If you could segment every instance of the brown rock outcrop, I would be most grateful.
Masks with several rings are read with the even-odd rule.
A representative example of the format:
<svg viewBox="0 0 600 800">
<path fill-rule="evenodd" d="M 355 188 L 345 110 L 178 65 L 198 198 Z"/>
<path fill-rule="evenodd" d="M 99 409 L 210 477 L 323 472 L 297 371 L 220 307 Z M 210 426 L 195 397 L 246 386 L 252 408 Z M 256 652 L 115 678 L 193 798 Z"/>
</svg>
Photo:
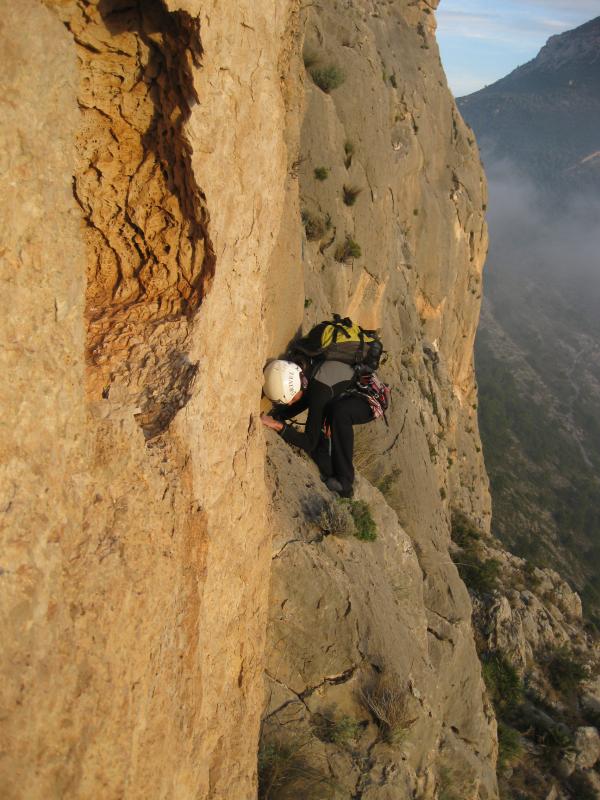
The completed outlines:
<svg viewBox="0 0 600 800">
<path fill-rule="evenodd" d="M 24 2 L 2 8 L 3 193 L 2 364 L 11 381 L 3 383 L 2 496 L 3 673 L 1 793 L 4 798 L 92 797 L 254 797 L 270 553 L 265 522 L 264 445 L 255 423 L 265 346 L 260 307 L 268 268 L 280 231 L 289 162 L 287 136 L 293 139 L 294 78 L 288 79 L 293 55 L 294 17 L 292 4 L 247 2 L 225 12 L 215 3 Z"/>
<path fill-rule="evenodd" d="M 336 7 L 300 9 L 296 0 L 245 0 L 227 8 L 214 0 L 25 0 L 2 10 L 2 327 L 3 406 L 1 500 L 4 531 L 2 563 L 3 665 L 1 793 L 8 798 L 203 798 L 246 800 L 254 797 L 267 619 L 271 614 L 269 724 L 297 705 L 300 731 L 332 701 L 355 712 L 358 677 L 390 665 L 409 689 L 410 733 L 401 755 L 378 738 L 373 720 L 364 715 L 361 759 L 321 748 L 345 787 L 370 798 L 398 797 L 410 790 L 427 799 L 449 780 L 468 797 L 496 797 L 494 722 L 484 706 L 466 592 L 448 555 L 449 504 L 460 505 L 486 527 L 490 504 L 477 431 L 472 355 L 486 237 L 482 211 L 485 190 L 476 150 L 446 88 L 433 36 L 435 3 L 349 1 Z M 330 537 L 311 545 L 300 478 L 314 503 L 326 501 L 312 469 L 273 441 L 274 469 L 264 478 L 265 441 L 257 420 L 263 360 L 280 350 L 303 322 L 307 325 L 337 309 L 381 328 L 391 357 L 384 371 L 396 391 L 389 427 L 368 432 L 359 486 L 382 529 L 374 547 Z M 335 92 L 321 92 L 301 67 L 302 38 L 307 65 L 311 48 L 321 65 L 337 64 L 347 79 Z M 282 653 L 276 642 L 292 608 L 303 632 Z M 326 235 L 309 241 L 302 233 L 300 210 L 320 216 Z M 339 251 L 350 238 L 360 245 L 360 259 Z M 279 555 L 271 564 L 271 535 L 277 523 Z M 276 614 L 267 609 L 270 570 Z M 327 167 L 329 179 L 316 183 L 314 168 Z M 334 586 L 329 605 L 317 603 Z"/>
<path fill-rule="evenodd" d="M 359 497 L 367 500 L 379 518 L 386 556 L 373 556 L 367 544 L 353 548 L 328 540 L 310 544 L 310 521 L 297 510 L 292 529 L 279 510 L 290 500 L 290 486 L 308 486 L 308 477 L 281 478 L 277 483 L 273 529 L 286 532 L 287 547 L 275 546 L 272 581 L 269 673 L 272 693 L 264 739 L 266 748 L 279 728 L 303 741 L 324 704 L 340 704 L 335 713 L 368 718 L 358 707 L 355 693 L 373 665 L 393 672 L 425 698 L 409 754 L 390 751 L 365 759 L 373 740 L 373 728 L 352 758 L 312 740 L 316 762 L 325 758 L 332 776 L 361 797 L 432 797 L 446 784 L 462 797 L 495 797 L 495 722 L 483 699 L 484 691 L 472 635 L 470 600 L 448 554 L 450 505 L 462 506 L 485 527 L 489 526 L 490 504 L 478 435 L 472 351 L 481 295 L 481 273 L 487 242 L 483 213 L 485 186 L 474 142 L 456 111 L 439 64 L 431 9 L 427 4 L 355 2 L 338 8 L 311 7 L 306 11 L 304 46 L 306 105 L 301 134 L 298 167 L 304 224 L 305 328 L 335 311 L 349 314 L 366 326 L 380 325 L 390 358 L 381 372 L 394 391 L 389 428 L 369 426 L 357 432 L 357 464 L 363 475 L 385 492 L 385 500 L 361 482 Z M 407 602 L 416 627 L 412 629 L 387 593 L 392 592 L 392 565 L 403 563 L 397 521 L 412 541 L 419 564 L 407 566 L 412 582 L 420 586 Z M 327 86 L 328 74 L 344 77 L 337 89 Z M 358 560 L 357 575 L 347 560 Z M 415 654 L 415 665 L 407 662 L 407 653 Z"/>
<path fill-rule="evenodd" d="M 271 525 L 274 532 L 269 631 L 266 667 L 267 704 L 263 729 L 263 761 L 274 749 L 293 753 L 305 765 L 288 775 L 287 796 L 299 796 L 317 782 L 324 792 L 336 785 L 340 797 L 387 798 L 431 798 L 444 789 L 468 799 L 495 797 L 493 724 L 482 710 L 483 687 L 468 620 L 432 620 L 427 604 L 424 577 L 413 543 L 382 495 L 361 477 L 358 482 L 358 494 L 371 508 L 379 532 L 376 541 L 358 541 L 346 527 L 330 535 L 325 523 L 337 503 L 319 480 L 317 469 L 292 453 L 275 435 L 268 449 L 269 474 L 275 486 Z M 364 695 L 378 675 L 397 683 L 398 718 L 391 736 L 385 734 Z"/>
</svg>

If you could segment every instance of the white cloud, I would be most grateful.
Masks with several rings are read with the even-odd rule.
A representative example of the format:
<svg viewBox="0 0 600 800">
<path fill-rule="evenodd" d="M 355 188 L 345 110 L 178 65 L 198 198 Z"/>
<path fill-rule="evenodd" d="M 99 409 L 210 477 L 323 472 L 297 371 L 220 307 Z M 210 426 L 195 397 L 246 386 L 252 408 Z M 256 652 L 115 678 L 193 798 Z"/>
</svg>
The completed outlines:
<svg viewBox="0 0 600 800">
<path fill-rule="evenodd" d="M 502 0 L 500 12 L 497 0 L 442 0 L 437 12 L 439 42 L 449 83 L 456 96 L 461 96 L 475 91 L 507 74 L 518 65 L 533 58 L 550 37 L 578 26 L 600 14 L 600 0 Z M 472 60 L 473 68 L 469 75 L 468 66 Z M 486 75 L 492 69 L 496 73 Z"/>
<path fill-rule="evenodd" d="M 523 5 L 527 5 L 540 6 L 547 10 L 555 9 L 567 12 L 573 12 L 588 13 L 590 20 L 600 14 L 600 9 L 598 0 L 524 0 Z"/>
<path fill-rule="evenodd" d="M 442 35 L 478 39 L 482 39 L 519 44 L 539 42 L 540 37 L 546 37 L 579 25 L 600 13 L 600 4 L 598 0 L 522 0 L 518 2 L 506 0 L 502 12 L 486 11 L 486 0 L 448 0 L 439 7 L 437 14 L 439 28 Z"/>
<path fill-rule="evenodd" d="M 565 29 L 564 23 L 557 25 L 553 21 L 530 18 L 502 18 L 496 15 L 485 15 L 449 12 L 438 12 L 438 30 L 440 36 L 449 37 L 457 37 L 489 41 L 495 43 L 508 44 L 520 49 L 536 47 L 547 38 L 557 32 Z"/>
</svg>

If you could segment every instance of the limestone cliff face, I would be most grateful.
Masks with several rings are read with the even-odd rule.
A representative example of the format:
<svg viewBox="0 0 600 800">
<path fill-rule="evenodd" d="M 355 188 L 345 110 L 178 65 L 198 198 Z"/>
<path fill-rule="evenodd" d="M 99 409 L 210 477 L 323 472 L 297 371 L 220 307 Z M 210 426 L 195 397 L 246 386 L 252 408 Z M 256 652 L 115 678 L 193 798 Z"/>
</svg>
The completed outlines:
<svg viewBox="0 0 600 800">
<path fill-rule="evenodd" d="M 350 315 L 366 326 L 380 326 L 390 358 L 381 372 L 394 389 L 389 428 L 372 425 L 358 431 L 357 464 L 366 477 L 385 491 L 385 499 L 362 484 L 358 496 L 377 509 L 382 545 L 351 545 L 319 539 L 319 515 L 303 496 L 318 492 L 303 472 L 277 482 L 273 527 L 275 532 L 267 674 L 268 696 L 264 737 L 266 747 L 285 731 L 303 742 L 320 714 L 337 720 L 349 716 L 366 726 L 351 750 L 310 738 L 312 765 L 342 784 L 346 797 L 387 798 L 454 796 L 464 798 L 495 797 L 495 722 L 483 699 L 484 691 L 473 640 L 470 599 L 448 555 L 450 506 L 459 506 L 489 529 L 490 505 L 477 428 L 472 353 L 481 295 L 481 273 L 487 242 L 483 213 L 485 187 L 475 145 L 453 105 L 438 58 L 431 5 L 425 4 L 354 2 L 309 9 L 304 26 L 305 104 L 298 163 L 304 232 L 305 328 L 336 310 Z M 404 684 L 414 723 L 402 747 L 395 750 L 378 739 L 360 696 L 361 688 L 376 674 L 392 674 Z M 323 92 L 319 73 L 336 69 L 346 77 L 340 87 Z M 344 256 L 341 248 L 348 239 L 359 246 L 361 254 Z M 274 457 L 276 476 L 286 466 Z"/>
<path fill-rule="evenodd" d="M 2 553 L 3 659 L 1 796 L 15 798 L 84 797 L 250 797 L 254 795 L 270 553 L 265 516 L 264 441 L 255 423 L 265 351 L 260 302 L 283 215 L 295 80 L 294 5 L 280 2 L 239 3 L 225 11 L 218 3 L 27 1 L 2 8 L 3 210 L 2 328 L 3 412 L 2 515 L 7 537 Z"/>
<path fill-rule="evenodd" d="M 284 699 L 278 706 L 270 685 L 266 712 L 274 726 L 278 709 L 308 690 L 324 702 L 316 687 L 338 687 L 343 704 L 355 702 L 346 681 L 391 664 L 410 690 L 416 716 L 406 756 L 377 743 L 371 720 L 368 760 L 349 764 L 343 786 L 366 797 L 435 796 L 450 768 L 465 797 L 495 797 L 493 721 L 484 707 L 467 594 L 448 556 L 449 506 L 458 504 L 485 528 L 489 523 L 489 501 L 477 430 L 472 355 L 486 237 L 482 214 L 485 191 L 476 150 L 448 94 L 434 39 L 434 3 L 352 1 L 302 9 L 294 0 L 261 0 L 230 5 L 192 0 L 23 0 L 18 9 L 7 3 L 2 15 L 2 331 L 3 405 L 1 502 L 5 535 L 1 567 L 3 627 L 2 795 L 11 798 L 85 797 L 252 798 L 256 793 L 256 764 L 265 668 Z M 390 357 L 384 373 L 395 389 L 389 429 L 369 427 L 359 490 L 374 508 L 382 538 L 372 552 L 344 543 L 312 542 L 315 521 L 304 524 L 281 510 L 301 503 L 299 478 L 315 502 L 324 498 L 311 466 L 273 441 L 270 470 L 265 474 L 265 438 L 258 422 L 262 365 L 299 329 L 333 312 L 345 310 L 365 325 L 380 325 Z M 323 622 L 299 586 L 328 587 L 337 568 L 341 573 L 330 603 L 344 612 Z M 303 65 L 303 61 L 342 69 L 346 81 L 329 94 L 316 87 Z M 295 609 L 293 624 L 305 631 L 281 654 L 276 645 L 284 600 Z M 323 236 L 307 239 L 300 212 L 323 219 Z M 360 244 L 361 257 L 338 259 L 348 237 Z M 344 204 L 344 187 L 360 189 L 353 205 Z M 310 724 L 308 703 L 302 705 L 301 727 Z M 277 525 L 276 558 L 271 561 L 271 537 Z M 329 170 L 325 182 L 313 176 L 319 166 Z M 368 481 L 385 487 L 385 500 Z"/>
</svg>

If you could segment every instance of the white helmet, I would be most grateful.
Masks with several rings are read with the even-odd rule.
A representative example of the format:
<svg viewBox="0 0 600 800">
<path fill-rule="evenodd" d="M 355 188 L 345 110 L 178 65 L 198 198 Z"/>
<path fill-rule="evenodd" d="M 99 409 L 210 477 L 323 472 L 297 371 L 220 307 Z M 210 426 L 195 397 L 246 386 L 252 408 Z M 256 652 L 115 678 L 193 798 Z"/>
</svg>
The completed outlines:
<svg viewBox="0 0 600 800">
<path fill-rule="evenodd" d="M 299 391 L 302 387 L 301 374 L 301 368 L 295 363 L 283 360 L 275 360 L 268 364 L 264 370 L 264 385 L 263 390 L 265 395 L 273 402 L 279 404 L 288 404 Z"/>
</svg>

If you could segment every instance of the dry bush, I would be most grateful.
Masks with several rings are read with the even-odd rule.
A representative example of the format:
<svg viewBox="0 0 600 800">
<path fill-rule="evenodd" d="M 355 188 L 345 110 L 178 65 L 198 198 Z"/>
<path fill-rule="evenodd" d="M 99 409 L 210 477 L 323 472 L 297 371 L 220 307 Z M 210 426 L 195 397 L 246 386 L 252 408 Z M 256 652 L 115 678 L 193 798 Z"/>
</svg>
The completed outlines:
<svg viewBox="0 0 600 800">
<path fill-rule="evenodd" d="M 343 201 L 347 206 L 351 206 L 355 204 L 357 198 L 362 191 L 362 187 L 343 185 Z"/>
<path fill-rule="evenodd" d="M 409 698 L 409 690 L 406 684 L 396 675 L 392 673 L 383 673 L 377 676 L 360 690 L 360 696 L 365 705 L 373 715 L 382 729 L 386 740 L 391 744 L 400 744 L 406 737 L 410 728 L 417 719 L 411 718 L 408 706 Z"/>
<path fill-rule="evenodd" d="M 320 515 L 318 524 L 322 531 L 332 535 L 341 536 L 351 536 L 356 534 L 355 523 L 348 504 L 335 500 L 324 508 Z"/>
<path fill-rule="evenodd" d="M 353 156 L 355 152 L 355 147 L 353 141 L 347 140 L 344 145 L 344 151 L 345 155 L 344 162 L 346 169 L 349 169 L 351 165 Z"/>
<path fill-rule="evenodd" d="M 331 226 L 331 220 L 329 215 L 321 216 L 306 210 L 301 211 L 301 218 L 305 229 L 307 240 L 311 241 L 315 241 L 323 238 Z"/>
<path fill-rule="evenodd" d="M 311 763 L 310 738 L 303 737 L 285 739 L 274 739 L 262 742 L 258 753 L 258 800 L 296 800 L 300 797 L 307 798 L 319 798 L 319 800 L 333 800 L 338 794 L 338 786 L 332 777 L 326 774 Z"/>
<path fill-rule="evenodd" d="M 372 430 L 363 432 L 358 430 L 355 434 L 355 440 L 353 458 L 354 468 L 368 477 L 372 469 L 377 466 L 382 457 L 382 453 L 377 438 L 372 435 Z"/>
<path fill-rule="evenodd" d="M 360 245 L 348 235 L 345 240 L 339 243 L 334 254 L 335 259 L 339 262 L 346 262 L 352 259 L 361 257 L 362 253 Z"/>
</svg>

